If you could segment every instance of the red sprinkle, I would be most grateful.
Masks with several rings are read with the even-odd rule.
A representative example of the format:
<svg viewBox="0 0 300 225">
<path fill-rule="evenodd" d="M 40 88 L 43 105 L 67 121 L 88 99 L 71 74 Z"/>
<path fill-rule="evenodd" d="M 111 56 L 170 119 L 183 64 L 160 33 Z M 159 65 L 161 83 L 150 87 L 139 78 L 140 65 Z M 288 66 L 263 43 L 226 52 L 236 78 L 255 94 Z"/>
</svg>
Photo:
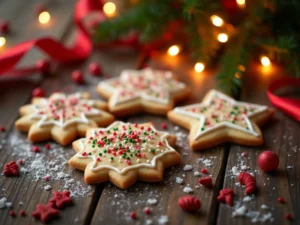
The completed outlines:
<svg viewBox="0 0 300 225">
<path fill-rule="evenodd" d="M 241 154 L 243 157 L 247 157 L 248 156 L 247 152 L 242 152 Z"/>
<path fill-rule="evenodd" d="M 136 212 L 131 212 L 130 215 L 131 219 L 136 219 L 137 217 Z"/>
<path fill-rule="evenodd" d="M 169 126 L 165 123 L 162 123 L 161 126 L 162 129 L 166 130 L 168 127 Z"/>
<path fill-rule="evenodd" d="M 19 212 L 21 216 L 24 216 L 22 217 L 26 216 L 26 212 L 24 210 L 20 210 L 20 212 Z"/>
<path fill-rule="evenodd" d="M 277 199 L 278 203 L 284 204 L 285 202 L 285 201 L 282 197 L 278 197 Z"/>
<path fill-rule="evenodd" d="M 13 161 L 4 165 L 4 175 L 8 177 L 9 176 L 19 176 L 19 168 L 17 164 L 15 164 L 17 163 Z"/>
<path fill-rule="evenodd" d="M 240 173 L 238 177 L 238 181 L 243 185 L 245 185 L 246 189 L 245 187 L 245 194 L 250 194 L 255 192 L 257 188 L 256 185 L 256 181 L 254 177 L 250 174 L 246 172 L 241 172 L 243 173 Z"/>
<path fill-rule="evenodd" d="M 72 75 L 72 79 L 75 83 L 79 84 L 83 84 L 84 83 L 84 79 L 83 74 L 80 70 L 77 70 L 73 71 L 71 75 Z"/>
<path fill-rule="evenodd" d="M 32 97 L 45 97 L 45 93 L 43 89 L 39 87 L 35 88 L 32 92 Z"/>
<path fill-rule="evenodd" d="M 292 216 L 291 213 L 286 213 L 285 215 L 285 219 L 288 220 L 292 220 Z"/>
<path fill-rule="evenodd" d="M 188 211 L 195 211 L 201 208 L 201 204 L 200 200 L 193 196 L 191 196 L 187 195 L 187 196 L 180 197 L 178 200 L 178 204 L 183 210 Z"/>
<path fill-rule="evenodd" d="M 45 181 L 50 181 L 50 176 L 45 176 L 44 180 L 45 178 Z"/>
<path fill-rule="evenodd" d="M 90 73 L 91 74 L 95 76 L 97 76 L 101 74 L 101 69 L 99 65 L 97 63 L 93 62 L 89 64 L 88 69 Z"/>
<path fill-rule="evenodd" d="M 22 165 L 24 165 L 24 163 L 23 159 L 19 159 L 17 162 L 17 164 Z"/>
<path fill-rule="evenodd" d="M 229 188 L 225 188 L 225 189 L 220 190 L 219 194 L 217 198 L 217 200 L 227 204 L 227 205 L 232 206 L 233 206 L 233 194 L 234 194 L 233 190 Z"/>
<path fill-rule="evenodd" d="M 144 209 L 144 213 L 148 215 L 151 213 L 151 209 L 147 207 L 145 208 Z"/>
<path fill-rule="evenodd" d="M 9 25 L 8 21 L 4 20 L 3 20 L 1 21 L 0 22 L 0 33 L 1 31 L 4 35 L 5 34 L 9 33 L 10 28 L 9 30 Z"/>
<path fill-rule="evenodd" d="M 205 174 L 209 173 L 208 172 L 206 168 L 202 168 L 204 169 L 201 169 L 201 173 Z"/>
<path fill-rule="evenodd" d="M 51 148 L 51 146 L 48 142 L 44 147 L 46 148 L 44 149 L 50 150 Z"/>
<path fill-rule="evenodd" d="M 0 126 L 0 132 L 5 132 L 5 127 L 1 125 Z"/>
<path fill-rule="evenodd" d="M 39 147 L 36 146 L 32 146 L 32 148 L 33 152 L 37 153 L 41 152 L 40 151 Z"/>
<path fill-rule="evenodd" d="M 200 178 L 198 181 L 200 184 L 207 188 L 211 188 L 212 186 L 212 181 L 211 177 L 203 177 L 205 178 Z"/>
<path fill-rule="evenodd" d="M 16 215 L 15 211 L 14 210 L 10 210 L 9 213 L 11 217 L 15 217 Z"/>
</svg>

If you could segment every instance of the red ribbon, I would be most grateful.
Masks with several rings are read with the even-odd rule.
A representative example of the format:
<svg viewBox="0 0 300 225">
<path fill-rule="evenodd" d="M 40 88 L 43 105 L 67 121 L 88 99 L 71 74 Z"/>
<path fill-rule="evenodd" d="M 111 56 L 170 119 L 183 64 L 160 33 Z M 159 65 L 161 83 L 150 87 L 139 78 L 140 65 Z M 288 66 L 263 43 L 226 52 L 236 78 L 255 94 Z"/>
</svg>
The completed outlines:
<svg viewBox="0 0 300 225">
<path fill-rule="evenodd" d="M 282 78 L 273 82 L 272 82 L 268 88 L 267 93 L 268 97 L 272 104 L 293 118 L 300 122 L 300 100 L 295 99 L 286 97 L 280 97 L 273 94 L 277 89 L 288 86 L 295 86 L 300 87 L 300 79 L 294 78 Z"/>
<path fill-rule="evenodd" d="M 91 53 L 93 48 L 93 44 L 91 40 L 91 34 L 87 30 L 83 23 L 83 19 L 88 15 L 93 12 L 103 14 L 102 7 L 103 9 L 103 4 L 101 0 L 79 0 L 75 7 L 74 17 L 78 32 L 76 40 L 72 48 L 68 48 L 66 47 L 58 41 L 50 37 L 46 37 L 34 40 L 31 40 L 20 44 L 8 50 L 0 56 L 0 76 L 8 72 L 15 75 L 24 75 L 28 73 L 33 72 L 37 70 L 36 66 L 29 67 L 20 69 L 15 69 L 16 64 L 20 61 L 23 56 L 34 47 L 38 48 L 48 55 L 51 58 L 55 61 L 59 63 L 65 63 L 87 59 Z M 116 40 L 105 46 L 115 46 L 115 45 L 139 47 L 137 34 L 126 39 Z"/>
</svg>

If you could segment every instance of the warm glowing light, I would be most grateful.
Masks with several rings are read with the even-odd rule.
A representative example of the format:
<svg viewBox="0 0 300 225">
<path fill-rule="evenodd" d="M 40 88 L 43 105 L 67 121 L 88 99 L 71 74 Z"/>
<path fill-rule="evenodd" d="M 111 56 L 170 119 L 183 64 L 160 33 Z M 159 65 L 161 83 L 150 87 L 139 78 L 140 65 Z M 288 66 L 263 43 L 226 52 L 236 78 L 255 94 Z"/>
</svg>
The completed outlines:
<svg viewBox="0 0 300 225">
<path fill-rule="evenodd" d="M 241 65 L 239 65 L 238 68 L 240 71 L 245 72 L 246 70 L 245 66 Z"/>
<path fill-rule="evenodd" d="M 245 4 L 245 0 L 236 0 L 237 4 L 241 6 L 244 6 Z"/>
<path fill-rule="evenodd" d="M 7 40 L 3 37 L 0 37 L 0 47 L 3 47 L 5 45 L 6 41 Z"/>
<path fill-rule="evenodd" d="M 261 64 L 265 67 L 269 67 L 271 65 L 271 61 L 270 60 L 267 56 L 263 56 L 262 58 L 261 56 Z"/>
<path fill-rule="evenodd" d="M 219 37 L 217 37 L 219 42 L 224 43 L 228 41 L 228 35 L 224 33 L 222 33 L 217 36 Z"/>
<path fill-rule="evenodd" d="M 50 12 L 44 11 L 39 14 L 39 18 L 38 18 L 40 23 L 43 24 L 47 24 L 50 20 L 51 17 L 49 13 Z"/>
<path fill-rule="evenodd" d="M 235 72 L 235 76 L 237 79 L 241 79 L 242 75 L 241 73 L 237 72 L 236 74 Z"/>
<path fill-rule="evenodd" d="M 180 52 L 180 50 L 179 46 L 175 45 L 171 46 L 168 50 L 168 54 L 171 56 L 175 56 L 179 54 L 178 53 Z"/>
<path fill-rule="evenodd" d="M 115 4 L 111 2 L 108 2 L 104 4 L 103 9 L 105 13 L 105 14 L 109 15 L 113 15 L 114 14 L 116 10 L 116 6 Z"/>
<path fill-rule="evenodd" d="M 214 25 L 218 27 L 221 27 L 224 23 L 223 19 L 220 17 L 216 15 L 212 15 L 214 16 L 211 16 L 211 20 L 213 24 Z"/>
<path fill-rule="evenodd" d="M 201 73 L 205 68 L 205 65 L 203 63 L 199 62 L 197 64 L 196 62 L 194 69 L 197 73 Z"/>
</svg>

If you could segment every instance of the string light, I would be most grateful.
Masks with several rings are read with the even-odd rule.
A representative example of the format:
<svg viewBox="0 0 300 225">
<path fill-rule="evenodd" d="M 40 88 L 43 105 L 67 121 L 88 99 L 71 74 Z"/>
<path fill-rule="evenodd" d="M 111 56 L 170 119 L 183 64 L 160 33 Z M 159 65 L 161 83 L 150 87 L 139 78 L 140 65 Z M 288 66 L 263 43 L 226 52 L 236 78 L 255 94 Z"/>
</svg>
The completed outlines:
<svg viewBox="0 0 300 225">
<path fill-rule="evenodd" d="M 220 17 L 216 15 L 212 15 L 214 16 L 211 16 L 211 20 L 213 24 L 214 25 L 218 27 L 221 27 L 224 23 L 223 19 Z"/>
<path fill-rule="evenodd" d="M 168 54 L 171 56 L 175 56 L 179 54 L 178 53 L 180 52 L 180 50 L 179 46 L 175 45 L 171 46 L 168 50 Z"/>
<path fill-rule="evenodd" d="M 245 0 L 236 0 L 237 4 L 242 8 L 246 7 L 245 6 Z"/>
<path fill-rule="evenodd" d="M 110 16 L 114 15 L 114 14 L 116 11 L 116 5 L 112 2 L 108 2 L 104 4 L 103 9 L 106 15 Z"/>
<path fill-rule="evenodd" d="M 5 45 L 6 41 L 7 40 L 3 37 L 0 37 L 0 47 L 3 47 Z"/>
<path fill-rule="evenodd" d="M 200 73 L 205 69 L 205 65 L 201 62 L 199 62 L 195 64 L 194 68 L 195 72 Z"/>
<path fill-rule="evenodd" d="M 219 34 L 217 38 L 219 42 L 224 43 L 226 43 L 228 40 L 228 35 L 224 33 L 220 33 L 222 34 Z"/>
<path fill-rule="evenodd" d="M 270 59 L 266 56 L 262 56 L 261 59 L 261 63 L 264 67 L 268 67 L 272 64 L 271 63 Z"/>
<path fill-rule="evenodd" d="M 42 24 L 46 24 L 50 21 L 51 17 L 49 13 L 50 12 L 44 11 L 40 13 L 38 18 L 40 23 Z"/>
</svg>

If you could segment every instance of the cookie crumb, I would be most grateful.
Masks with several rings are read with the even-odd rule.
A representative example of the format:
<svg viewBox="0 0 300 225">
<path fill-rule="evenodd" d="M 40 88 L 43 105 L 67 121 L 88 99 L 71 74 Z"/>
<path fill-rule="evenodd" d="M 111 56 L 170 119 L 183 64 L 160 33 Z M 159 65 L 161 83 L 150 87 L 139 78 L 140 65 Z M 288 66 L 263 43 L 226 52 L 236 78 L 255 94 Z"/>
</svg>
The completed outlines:
<svg viewBox="0 0 300 225">
<path fill-rule="evenodd" d="M 194 168 L 193 167 L 192 165 L 188 165 L 188 164 L 184 166 L 183 170 L 186 171 L 190 171 Z"/>
<path fill-rule="evenodd" d="M 157 199 L 148 199 L 147 202 L 148 204 L 153 205 L 154 205 L 158 203 Z"/>
<path fill-rule="evenodd" d="M 193 191 L 193 189 L 189 187 L 184 187 L 183 191 L 186 193 L 192 193 Z"/>
<path fill-rule="evenodd" d="M 181 184 L 183 183 L 183 179 L 180 177 L 176 177 L 176 183 Z"/>
</svg>

